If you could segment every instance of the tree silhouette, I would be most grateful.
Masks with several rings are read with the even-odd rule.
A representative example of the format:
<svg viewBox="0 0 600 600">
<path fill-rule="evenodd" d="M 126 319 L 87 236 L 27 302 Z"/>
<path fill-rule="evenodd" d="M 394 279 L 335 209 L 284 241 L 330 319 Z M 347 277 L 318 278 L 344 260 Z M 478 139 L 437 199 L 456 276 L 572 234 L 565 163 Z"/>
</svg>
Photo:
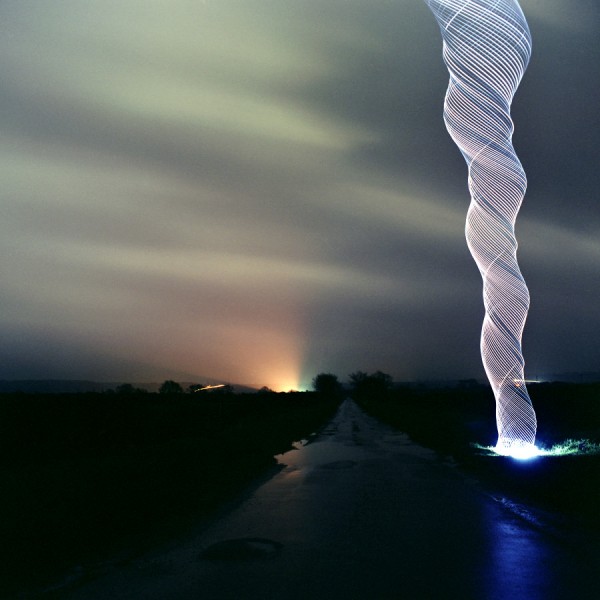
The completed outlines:
<svg viewBox="0 0 600 600">
<path fill-rule="evenodd" d="M 115 389 L 115 393 L 125 395 L 132 394 L 136 391 L 133 385 L 129 383 L 125 383 L 118 385 Z"/>
<path fill-rule="evenodd" d="M 148 393 L 146 389 L 134 387 L 131 383 L 123 383 L 115 387 L 115 393 L 122 395 L 128 395 Z"/>
<path fill-rule="evenodd" d="M 264 395 L 271 395 L 277 393 L 267 386 L 262 386 L 257 392 L 257 394 Z"/>
<path fill-rule="evenodd" d="M 324 397 L 329 398 L 341 398 L 344 392 L 342 385 L 335 374 L 329 373 L 320 373 L 314 377 L 312 381 L 312 386 L 315 391 Z"/>
<path fill-rule="evenodd" d="M 393 385 L 393 378 L 388 374 L 378 371 L 372 374 L 368 374 L 362 371 L 358 371 L 349 375 L 350 382 L 352 389 L 352 396 L 361 399 L 385 397 L 391 389 Z"/>
<path fill-rule="evenodd" d="M 159 388 L 159 394 L 170 394 L 183 393 L 183 389 L 180 384 L 172 380 L 165 380 Z"/>
</svg>

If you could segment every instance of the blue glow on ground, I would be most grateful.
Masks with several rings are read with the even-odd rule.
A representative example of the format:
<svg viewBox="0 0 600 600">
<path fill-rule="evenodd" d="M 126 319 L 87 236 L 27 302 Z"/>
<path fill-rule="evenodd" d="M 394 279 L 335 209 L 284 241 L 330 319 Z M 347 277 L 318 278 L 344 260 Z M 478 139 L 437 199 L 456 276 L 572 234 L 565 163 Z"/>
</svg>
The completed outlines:
<svg viewBox="0 0 600 600">
<path fill-rule="evenodd" d="M 500 456 L 507 456 L 519 460 L 529 460 L 540 456 L 541 450 L 531 443 L 523 443 L 507 445 L 499 443 L 494 447 L 493 451 Z"/>
<path fill-rule="evenodd" d="M 519 460 L 529 460 L 539 457 L 580 456 L 600 455 L 600 443 L 596 443 L 586 439 L 577 440 L 573 439 L 568 439 L 563 442 L 558 443 L 549 448 L 538 447 L 532 444 L 518 444 L 510 446 L 499 444 L 495 446 L 484 446 L 477 444 L 472 445 L 486 456 L 502 456 L 509 457 Z"/>
</svg>

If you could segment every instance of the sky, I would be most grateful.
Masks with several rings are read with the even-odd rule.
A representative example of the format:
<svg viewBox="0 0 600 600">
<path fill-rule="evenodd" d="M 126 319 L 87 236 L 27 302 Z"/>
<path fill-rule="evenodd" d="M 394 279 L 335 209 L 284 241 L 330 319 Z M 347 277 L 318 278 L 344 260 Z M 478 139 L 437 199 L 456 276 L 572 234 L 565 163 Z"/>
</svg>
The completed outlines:
<svg viewBox="0 0 600 600">
<path fill-rule="evenodd" d="M 0 5 L 0 379 L 89 379 L 100 381 L 214 380 L 283 390 L 308 388 L 317 372 L 334 372 L 343 381 L 350 372 L 383 370 L 398 380 L 485 378 L 478 347 L 483 312 L 481 278 L 463 239 L 468 200 L 466 165 L 444 128 L 441 111 L 448 78 L 441 56 L 441 37 L 432 14 L 420 0 L 5 0 Z M 530 184 L 517 224 L 520 264 L 532 296 L 523 342 L 527 378 L 543 378 L 556 373 L 600 371 L 600 250 L 599 169 L 600 5 L 594 0 L 521 0 L 533 37 L 533 57 L 513 103 L 514 142 Z"/>
</svg>

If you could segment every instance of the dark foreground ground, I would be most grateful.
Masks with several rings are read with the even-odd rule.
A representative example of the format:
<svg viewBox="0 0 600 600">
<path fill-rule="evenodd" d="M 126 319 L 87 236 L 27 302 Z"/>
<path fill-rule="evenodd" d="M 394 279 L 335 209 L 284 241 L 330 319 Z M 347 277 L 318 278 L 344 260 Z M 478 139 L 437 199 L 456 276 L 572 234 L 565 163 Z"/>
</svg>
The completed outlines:
<svg viewBox="0 0 600 600">
<path fill-rule="evenodd" d="M 466 477 L 453 461 L 412 442 L 408 436 L 369 416 L 349 399 L 321 432 L 278 458 L 285 468 L 253 490 L 217 519 L 130 563 L 112 565 L 59 591 L 63 600 L 282 600 L 558 600 L 597 597 L 600 546 L 597 534 L 576 528 L 570 519 L 511 501 L 510 496 L 485 491 L 473 477 Z"/>
<path fill-rule="evenodd" d="M 125 557 L 152 546 L 213 514 L 220 505 L 240 493 L 249 483 L 277 465 L 273 456 L 290 448 L 293 441 L 305 438 L 325 423 L 336 410 L 338 402 L 325 400 L 310 393 L 205 396 L 144 394 L 140 395 L 96 394 L 50 395 L 3 394 L 0 402 L 0 597 L 10 597 L 25 590 L 41 589 L 64 578 L 67 574 L 84 572 L 110 555 Z"/>
<path fill-rule="evenodd" d="M 330 419 L 340 403 L 304 393 L 203 398 L 150 395 L 120 397 L 97 394 L 62 396 L 0 395 L 0 538 L 2 542 L 0 569 L 1 596 L 47 587 L 72 576 L 75 586 L 59 587 L 52 597 L 62 598 L 72 588 L 79 598 L 115 596 L 115 582 L 131 593 L 120 597 L 197 598 L 204 575 L 214 572 L 214 586 L 231 577 L 227 567 L 165 558 L 139 563 L 133 558 L 214 520 L 215 511 L 275 466 L 273 456 L 289 449 L 292 441 L 306 438 Z M 431 551 L 438 567 L 446 560 L 444 530 L 460 532 L 462 522 L 446 524 L 430 512 L 453 514 L 444 503 L 432 508 L 427 495 L 455 494 L 455 507 L 465 501 L 504 544 L 480 566 L 494 571 L 496 579 L 506 570 L 498 562 L 503 551 L 509 564 L 532 558 L 512 551 L 513 546 L 568 562 L 569 577 L 578 579 L 577 561 L 584 561 L 600 536 L 600 456 L 574 456 L 543 458 L 528 462 L 483 456 L 471 444 L 493 445 L 496 440 L 493 397 L 486 387 L 456 390 L 400 390 L 381 397 L 356 398 L 363 411 L 409 435 L 412 441 L 435 452 L 423 459 L 419 450 L 346 408 L 333 434 L 305 447 L 306 464 L 294 465 L 289 453 L 287 467 L 270 485 L 258 489 L 238 512 L 235 528 L 239 537 L 273 537 L 289 528 L 287 538 L 271 547 L 279 558 L 268 567 L 281 586 L 276 595 L 260 595 L 265 589 L 257 564 L 234 564 L 252 577 L 259 598 L 293 597 L 285 578 L 275 574 L 277 564 L 290 576 L 290 558 L 305 570 L 315 569 L 316 551 L 335 554 L 342 539 L 345 567 L 331 557 L 317 570 L 357 598 L 375 584 L 355 579 L 364 559 L 377 574 L 403 560 L 406 578 Z M 539 442 L 547 447 L 570 438 L 600 441 L 600 386 L 547 384 L 530 387 L 539 422 Z M 452 463 L 495 500 L 491 505 L 464 490 L 457 479 L 431 463 L 435 454 L 443 464 Z M 474 594 L 487 590 L 484 576 L 479 575 L 469 583 L 452 574 L 453 585 Z M 127 565 L 96 586 L 79 585 L 93 579 L 108 565 Z M 199 536 L 188 547 L 196 562 L 208 538 Z M 298 598 L 303 590 L 319 599 L 317 580 L 298 584 Z M 537 532 L 530 528 L 537 510 L 548 514 Z M 468 554 L 451 559 L 461 565 L 475 556 L 460 543 L 457 550 Z M 491 543 L 487 532 L 471 531 L 474 543 Z M 536 588 L 535 577 L 525 570 L 520 585 Z M 496 598 L 549 598 L 554 596 L 503 595 L 494 587 Z M 407 543 L 419 548 L 416 558 L 407 559 Z M 528 526 L 511 521 L 522 508 Z M 369 508 L 386 511 L 383 520 L 369 516 Z M 186 588 L 181 596 L 169 591 L 169 583 Z M 168 587 L 149 593 L 156 578 Z M 413 529 L 411 515 L 418 515 L 423 529 Z M 385 535 L 390 552 L 379 547 L 379 535 Z M 560 541 L 558 549 L 545 544 L 552 537 Z M 411 590 L 422 591 L 422 583 L 414 579 Z M 468 511 L 457 509 L 457 516 L 468 521 Z M 436 576 L 420 567 L 418 577 Z M 543 571 L 543 563 L 536 559 L 531 567 Z M 391 590 L 386 598 L 408 597 Z M 132 578 L 141 564 L 149 570 Z M 212 534 L 226 536 L 227 531 L 212 528 Z M 559 546 L 568 537 L 570 546 Z M 505 508 L 511 516 L 503 520 Z"/>
<path fill-rule="evenodd" d="M 476 386 L 466 389 L 429 390 L 409 389 L 391 393 L 387 397 L 359 399 L 359 403 L 366 412 L 410 435 L 411 439 L 444 455 L 452 456 L 463 471 L 475 477 L 488 489 L 551 511 L 558 511 L 581 521 L 584 528 L 600 528 L 600 454 L 541 457 L 530 461 L 518 461 L 510 458 L 486 456 L 473 445 L 494 446 L 497 440 L 494 397 L 488 386 Z M 538 420 L 538 433 L 536 442 L 539 447 L 549 448 L 570 439 L 600 444 L 600 384 L 543 383 L 528 386 Z"/>
</svg>

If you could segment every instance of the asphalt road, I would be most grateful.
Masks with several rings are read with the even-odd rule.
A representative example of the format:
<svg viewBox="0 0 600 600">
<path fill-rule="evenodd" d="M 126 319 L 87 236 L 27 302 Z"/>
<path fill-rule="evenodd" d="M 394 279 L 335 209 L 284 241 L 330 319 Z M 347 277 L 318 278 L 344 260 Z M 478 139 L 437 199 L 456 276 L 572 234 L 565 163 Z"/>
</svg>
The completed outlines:
<svg viewBox="0 0 600 600">
<path fill-rule="evenodd" d="M 227 599 L 244 600 L 381 599 L 542 600 L 597 597 L 597 557 L 564 531 L 559 535 L 528 509 L 488 495 L 461 474 L 448 462 L 364 414 L 355 404 L 347 400 L 327 427 L 316 438 L 277 458 L 286 467 L 255 490 L 227 514 L 203 530 L 164 550 L 112 569 L 100 577 L 61 592 L 61 597 L 80 600 L 119 599 Z"/>
</svg>

